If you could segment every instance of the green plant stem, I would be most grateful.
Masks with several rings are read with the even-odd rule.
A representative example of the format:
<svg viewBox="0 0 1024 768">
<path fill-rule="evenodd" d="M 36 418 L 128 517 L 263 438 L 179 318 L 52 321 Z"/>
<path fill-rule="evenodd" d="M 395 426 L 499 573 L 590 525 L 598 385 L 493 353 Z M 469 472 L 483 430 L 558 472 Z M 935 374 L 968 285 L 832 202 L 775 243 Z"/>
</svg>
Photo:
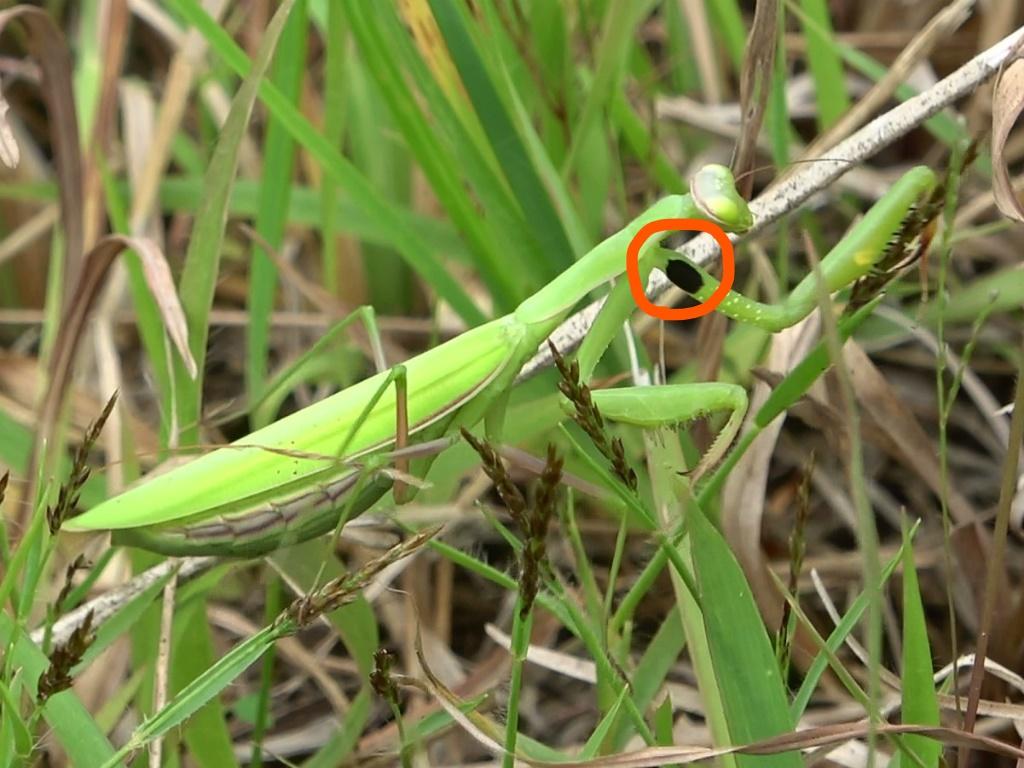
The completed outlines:
<svg viewBox="0 0 1024 768">
<path fill-rule="evenodd" d="M 505 752 L 503 763 L 504 768 L 515 768 L 515 753 L 518 734 L 519 706 L 524 668 L 529 647 L 533 620 L 532 604 L 526 605 L 521 593 L 515 603 L 511 640 L 512 659 L 506 723 Z"/>
</svg>

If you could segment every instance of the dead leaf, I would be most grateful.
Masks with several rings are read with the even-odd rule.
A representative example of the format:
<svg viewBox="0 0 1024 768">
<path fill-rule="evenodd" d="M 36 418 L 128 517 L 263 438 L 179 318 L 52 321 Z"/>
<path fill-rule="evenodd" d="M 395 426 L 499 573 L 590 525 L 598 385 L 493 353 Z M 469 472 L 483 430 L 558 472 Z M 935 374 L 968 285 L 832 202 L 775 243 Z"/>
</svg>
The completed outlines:
<svg viewBox="0 0 1024 768">
<path fill-rule="evenodd" d="M 65 285 L 75 285 L 82 267 L 83 245 L 83 177 L 77 116 L 72 88 L 72 58 L 64 36 L 45 10 L 27 5 L 20 5 L 0 12 L 0 36 L 5 31 L 9 22 L 18 21 L 23 34 L 20 38 L 40 69 L 42 94 L 46 107 L 59 193 L 61 212 L 61 222 L 65 239 Z M 68 301 L 65 295 L 65 308 Z"/>
<path fill-rule="evenodd" d="M 753 174 L 748 174 L 755 162 L 757 142 L 771 89 L 778 35 L 778 2 L 757 2 L 753 23 L 745 51 L 740 96 L 742 107 L 741 131 L 732 168 L 737 178 L 741 178 L 740 191 L 745 198 L 750 199 L 753 182 Z"/>
<path fill-rule="evenodd" d="M 761 544 L 762 522 L 771 459 L 786 416 L 785 412 L 764 429 L 730 473 L 724 489 L 721 515 L 723 531 L 746 575 L 759 608 L 768 626 L 777 626 L 782 614 L 782 602 L 768 575 L 768 564 Z M 766 364 L 770 370 L 788 373 L 804 358 L 815 343 L 820 325 L 820 314 L 814 313 L 800 323 L 773 336 L 771 349 Z M 772 390 L 765 384 L 759 382 L 752 393 L 749 412 L 756 414 Z M 805 638 L 797 641 L 807 650 Z M 804 655 L 798 654 L 802 663 Z"/>
<path fill-rule="evenodd" d="M 188 346 L 187 325 L 170 270 L 161 251 L 152 241 L 120 235 L 108 235 L 100 240 L 85 258 L 80 282 L 76 285 L 61 323 L 50 360 L 49 383 L 40 411 L 38 428 L 35 433 L 29 477 L 34 482 L 43 456 L 42 446 L 50 444 L 69 384 L 74 362 L 87 321 L 107 275 L 117 256 L 130 249 L 137 253 L 142 263 L 144 277 L 161 313 L 169 337 L 181 356 L 190 375 L 195 379 L 197 366 Z"/>
<path fill-rule="evenodd" d="M 992 136 L 993 180 L 993 192 L 996 205 L 1003 215 L 1018 222 L 1024 222 L 1024 207 L 1014 193 L 1005 156 L 1005 148 L 1008 136 L 1024 106 L 1024 59 L 1018 58 L 1006 67 L 996 83 L 993 97 Z"/>
<path fill-rule="evenodd" d="M 16 168 L 20 160 L 20 150 L 5 114 L 9 111 L 9 105 L 0 91 L 0 162 L 12 169 Z"/>
</svg>

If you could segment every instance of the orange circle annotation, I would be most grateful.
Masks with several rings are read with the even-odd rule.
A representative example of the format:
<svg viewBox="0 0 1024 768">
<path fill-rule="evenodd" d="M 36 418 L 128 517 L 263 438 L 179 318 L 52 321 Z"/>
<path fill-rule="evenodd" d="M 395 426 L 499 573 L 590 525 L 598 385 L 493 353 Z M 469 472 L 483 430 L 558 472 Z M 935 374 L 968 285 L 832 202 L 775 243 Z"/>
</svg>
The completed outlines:
<svg viewBox="0 0 1024 768">
<path fill-rule="evenodd" d="M 629 243 L 626 253 L 626 272 L 632 296 L 639 309 L 649 315 L 662 320 L 682 320 L 699 318 L 713 311 L 731 290 L 735 275 L 735 261 L 733 244 L 722 227 L 710 221 L 693 218 L 664 218 L 649 222 L 640 228 Z M 702 231 L 713 236 L 719 245 L 722 258 L 722 276 L 719 286 L 706 301 L 695 306 L 684 308 L 671 308 L 652 303 L 647 297 L 639 272 L 639 254 L 642 246 L 653 234 L 666 231 Z"/>
</svg>

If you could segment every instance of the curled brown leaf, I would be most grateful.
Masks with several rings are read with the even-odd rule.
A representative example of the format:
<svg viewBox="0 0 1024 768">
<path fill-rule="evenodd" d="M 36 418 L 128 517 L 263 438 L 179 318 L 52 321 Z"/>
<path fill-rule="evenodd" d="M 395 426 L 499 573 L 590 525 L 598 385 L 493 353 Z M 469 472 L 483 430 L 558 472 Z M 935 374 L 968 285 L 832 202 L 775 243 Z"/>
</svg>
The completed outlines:
<svg viewBox="0 0 1024 768">
<path fill-rule="evenodd" d="M 120 235 L 107 235 L 85 257 L 81 278 L 70 297 L 69 303 L 61 322 L 49 366 L 49 385 L 40 411 L 39 426 L 36 432 L 32 467 L 27 477 L 34 478 L 42 456 L 40 445 L 49 445 L 68 388 L 76 353 L 90 313 L 110 268 L 119 254 L 130 249 L 137 253 L 142 263 L 144 277 L 157 302 L 169 337 L 181 356 L 191 376 L 196 377 L 197 366 L 188 346 L 187 324 L 166 259 L 158 247 L 152 241 Z"/>
<path fill-rule="evenodd" d="M 72 58 L 64 36 L 45 10 L 27 5 L 19 5 L 0 12 L 0 36 L 11 22 L 16 22 L 23 34 L 20 38 L 29 53 L 39 66 L 41 74 L 40 84 L 48 116 L 48 123 L 58 184 L 61 212 L 61 221 L 65 238 L 65 285 L 75 285 L 82 264 L 83 244 L 83 176 L 78 125 L 72 86 Z"/>
<path fill-rule="evenodd" d="M 1003 215 L 1018 222 L 1024 222 L 1024 208 L 1014 192 L 1005 156 L 1005 148 L 1008 136 L 1021 112 L 1024 108 L 1024 59 L 1018 58 L 1008 65 L 1001 74 L 995 86 L 993 98 L 992 134 L 993 192 L 995 203 Z"/>
<path fill-rule="evenodd" d="M 12 130 L 6 116 L 10 106 L 0 92 L 0 163 L 9 168 L 16 168 L 20 160 L 20 151 Z"/>
</svg>

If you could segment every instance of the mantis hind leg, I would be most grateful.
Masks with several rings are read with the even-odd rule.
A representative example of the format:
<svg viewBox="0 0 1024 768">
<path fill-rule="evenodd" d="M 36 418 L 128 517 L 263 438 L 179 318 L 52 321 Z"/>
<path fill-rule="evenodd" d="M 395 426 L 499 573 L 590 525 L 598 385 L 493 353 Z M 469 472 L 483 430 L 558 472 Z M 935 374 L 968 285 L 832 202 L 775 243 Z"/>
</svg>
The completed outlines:
<svg viewBox="0 0 1024 768">
<path fill-rule="evenodd" d="M 746 391 L 738 385 L 723 383 L 709 382 L 658 386 L 621 388 L 591 391 L 594 401 L 603 416 L 611 420 L 647 428 L 653 428 L 686 423 L 714 413 L 727 413 L 728 417 L 712 444 L 689 475 L 694 482 L 722 459 L 739 431 L 747 410 L 748 401 Z"/>
</svg>

